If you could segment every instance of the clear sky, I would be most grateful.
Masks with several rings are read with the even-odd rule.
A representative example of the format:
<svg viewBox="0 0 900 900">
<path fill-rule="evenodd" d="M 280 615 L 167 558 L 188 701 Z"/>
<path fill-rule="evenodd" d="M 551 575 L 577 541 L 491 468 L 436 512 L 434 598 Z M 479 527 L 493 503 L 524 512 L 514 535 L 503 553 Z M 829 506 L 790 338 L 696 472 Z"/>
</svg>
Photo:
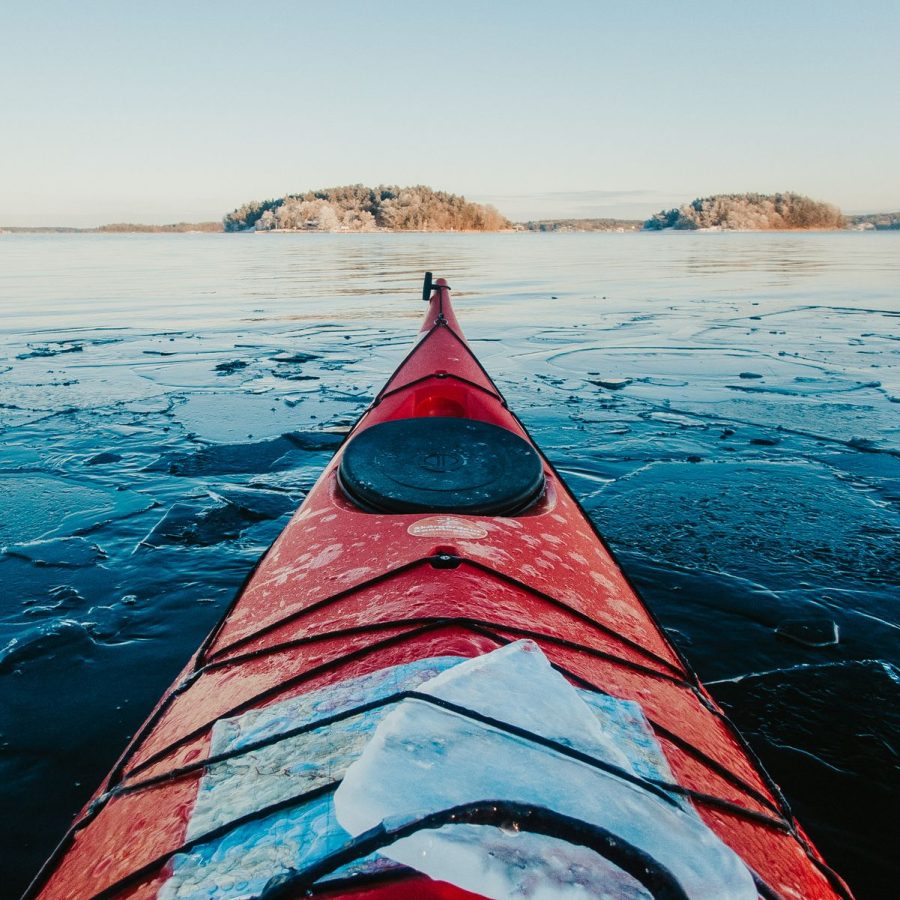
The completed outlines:
<svg viewBox="0 0 900 900">
<path fill-rule="evenodd" d="M 710 193 L 793 190 L 836 203 L 847 212 L 900 210 L 900 1 L 758 0 L 587 0 L 308 2 L 205 0 L 0 0 L 0 225 L 51 224 L 88 225 L 114 221 L 161 222 L 214 219 L 245 201 L 347 183 L 425 184 L 493 203 L 510 217 L 641 216 Z"/>
</svg>

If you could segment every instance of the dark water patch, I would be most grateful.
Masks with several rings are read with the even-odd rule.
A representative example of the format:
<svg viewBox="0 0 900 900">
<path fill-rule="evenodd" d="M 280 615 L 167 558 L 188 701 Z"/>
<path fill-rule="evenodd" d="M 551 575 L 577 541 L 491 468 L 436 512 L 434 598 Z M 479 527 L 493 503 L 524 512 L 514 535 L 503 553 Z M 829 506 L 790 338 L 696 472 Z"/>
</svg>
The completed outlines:
<svg viewBox="0 0 900 900">
<path fill-rule="evenodd" d="M 185 502 L 177 502 L 168 508 L 161 519 L 142 540 L 140 547 L 157 548 L 170 544 L 208 546 L 238 537 L 246 523 L 245 519 L 236 508 L 228 504 L 216 506 L 203 505 L 199 506 Z"/>
<path fill-rule="evenodd" d="M 778 634 L 778 629 L 800 617 L 819 623 L 823 627 L 835 622 L 845 625 L 841 614 L 817 605 L 814 601 L 798 602 L 797 598 L 785 597 L 757 582 L 733 574 L 661 564 L 627 549 L 619 549 L 627 570 L 666 628 L 675 632 L 675 641 L 695 666 L 702 679 L 720 679 L 764 668 L 844 659 L 853 649 L 852 643 L 819 647 L 785 642 Z M 852 635 L 851 626 L 841 630 Z"/>
<path fill-rule="evenodd" d="M 301 432 L 297 431 L 285 435 L 286 439 L 292 443 L 297 449 L 304 451 L 335 451 L 342 441 L 341 435 L 328 431 L 313 431 Z"/>
<path fill-rule="evenodd" d="M 97 544 L 79 536 L 67 537 L 12 544 L 2 548 L 6 554 L 26 559 L 39 566 L 80 567 L 98 564 L 108 556 Z"/>
<path fill-rule="evenodd" d="M 773 432 L 767 433 L 751 429 L 735 429 L 731 437 L 737 441 L 746 440 L 750 445 L 774 447 L 781 443 L 782 437 L 778 434 Z"/>
<path fill-rule="evenodd" d="M 273 361 L 280 364 L 303 364 L 321 358 L 321 354 L 305 352 L 298 352 L 283 352 L 269 358 Z"/>
<path fill-rule="evenodd" d="M 321 376 L 308 374 L 299 369 L 292 369 L 280 368 L 274 372 L 277 378 L 292 381 L 319 381 Z"/>
<path fill-rule="evenodd" d="M 63 650 L 70 656 L 80 653 L 91 641 L 88 627 L 82 623 L 68 619 L 59 619 L 51 624 L 36 626 L 29 631 L 22 632 L 20 636 L 10 640 L 5 647 L 0 648 L 0 675 L 8 675 L 33 660 L 51 657 Z"/>
<path fill-rule="evenodd" d="M 184 661 L 143 649 L 144 666 L 134 668 L 134 645 L 108 646 L 93 643 L 82 629 L 78 639 L 65 646 L 58 644 L 48 653 L 0 679 L 0 745 L 5 749 L 0 758 L 0 777 L 16 789 L 0 795 L 0 839 L 6 847 L 16 847 L 17 887 L 9 894 L 17 896 L 70 823 L 71 818 L 90 795 L 121 752 L 124 739 L 132 734 L 146 715 L 145 695 L 162 691 Z"/>
<path fill-rule="evenodd" d="M 834 477 L 826 468 L 809 462 L 713 462 L 687 468 L 683 462 L 654 463 L 604 489 L 591 511 L 609 540 L 678 566 L 718 570 L 769 584 L 801 569 L 807 579 L 829 584 L 838 582 L 883 584 L 900 582 L 900 514 L 877 508 L 850 485 Z"/>
<path fill-rule="evenodd" d="M 51 357 L 66 353 L 79 353 L 84 351 L 84 344 L 76 341 L 58 341 L 44 344 L 35 345 L 29 344 L 29 350 L 17 355 L 16 358 L 20 360 Z"/>
<path fill-rule="evenodd" d="M 336 449 L 341 442 L 340 436 L 325 432 L 294 432 L 275 439 L 248 444 L 224 444 L 206 447 L 196 451 L 167 453 L 149 467 L 150 471 L 163 471 L 173 475 L 188 477 L 267 472 L 294 467 L 296 463 L 296 453 Z"/>
<path fill-rule="evenodd" d="M 251 520 L 259 520 L 276 519 L 295 509 L 299 503 L 299 498 L 286 493 L 270 490 L 247 488 L 228 487 L 216 489 L 213 496 L 223 500 Z"/>
<path fill-rule="evenodd" d="M 236 372 L 245 369 L 249 364 L 246 360 L 235 359 L 217 364 L 215 367 L 215 372 L 221 376 L 234 374 Z"/>
<path fill-rule="evenodd" d="M 240 537 L 252 523 L 279 518 L 297 505 L 296 501 L 284 494 L 269 490 L 240 489 L 231 487 L 210 492 L 209 497 L 191 502 L 178 501 L 168 508 L 162 517 L 141 541 L 141 547 L 157 548 L 170 544 L 209 546 Z M 211 506 L 210 499 L 217 502 Z"/>
<path fill-rule="evenodd" d="M 789 785 L 793 810 L 806 827 L 815 831 L 818 846 L 832 866 L 842 873 L 865 872 L 865 896 L 888 897 L 895 893 L 897 870 L 895 858 L 884 852 L 885 829 L 890 831 L 900 799 L 900 783 L 896 777 L 900 754 L 900 678 L 895 667 L 879 661 L 856 661 L 779 670 L 714 684 L 710 689 L 751 743 L 776 782 Z M 842 810 L 841 827 L 834 825 L 835 810 Z"/>
<path fill-rule="evenodd" d="M 103 451 L 92 456 L 85 460 L 85 465 L 91 466 L 98 465 L 108 465 L 118 463 L 123 459 L 122 455 L 118 453 L 110 451 Z"/>
</svg>

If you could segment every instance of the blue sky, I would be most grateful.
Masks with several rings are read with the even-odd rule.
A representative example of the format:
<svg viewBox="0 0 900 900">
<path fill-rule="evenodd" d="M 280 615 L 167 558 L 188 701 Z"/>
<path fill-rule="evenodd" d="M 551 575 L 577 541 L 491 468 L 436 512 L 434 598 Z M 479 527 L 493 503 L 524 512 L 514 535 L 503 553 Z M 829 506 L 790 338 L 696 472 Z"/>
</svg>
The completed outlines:
<svg viewBox="0 0 900 900">
<path fill-rule="evenodd" d="M 405 2 L 231 2 L 0 0 L 0 123 L 0 224 L 94 224 L 121 220 L 152 222 L 217 218 L 244 201 L 339 184 L 422 183 L 493 203 L 512 217 L 643 215 L 713 192 L 794 190 L 831 201 L 850 212 L 900 209 L 900 3 L 820 0 L 584 2 Z"/>
</svg>

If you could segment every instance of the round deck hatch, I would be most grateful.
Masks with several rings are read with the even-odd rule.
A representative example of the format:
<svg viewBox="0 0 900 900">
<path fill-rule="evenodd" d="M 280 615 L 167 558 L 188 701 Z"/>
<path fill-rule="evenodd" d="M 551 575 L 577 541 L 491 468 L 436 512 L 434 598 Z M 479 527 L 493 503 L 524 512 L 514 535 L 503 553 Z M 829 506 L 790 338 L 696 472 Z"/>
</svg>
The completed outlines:
<svg viewBox="0 0 900 900">
<path fill-rule="evenodd" d="M 338 472 L 340 485 L 352 502 L 369 511 L 388 513 L 444 512 L 477 515 L 512 515 L 523 510 L 537 499 L 543 489 L 544 479 L 541 459 L 531 444 L 507 429 L 481 421 L 454 417 L 425 417 L 388 421 L 363 430 L 346 445 Z"/>
</svg>

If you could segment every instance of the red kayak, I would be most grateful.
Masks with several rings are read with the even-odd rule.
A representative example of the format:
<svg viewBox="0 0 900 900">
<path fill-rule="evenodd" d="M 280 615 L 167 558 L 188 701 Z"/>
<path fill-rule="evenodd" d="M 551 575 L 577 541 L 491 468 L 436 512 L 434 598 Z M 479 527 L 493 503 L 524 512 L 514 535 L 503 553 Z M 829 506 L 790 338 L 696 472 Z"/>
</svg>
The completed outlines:
<svg viewBox="0 0 900 900">
<path fill-rule="evenodd" d="M 449 286 L 427 275 L 428 310 L 418 341 L 358 423 L 222 619 L 159 703 L 28 891 L 28 896 L 71 898 L 421 897 L 800 898 L 850 897 L 844 882 L 828 868 L 743 740 L 666 637 L 553 467 L 536 447 L 468 346 L 450 305 Z"/>
</svg>

